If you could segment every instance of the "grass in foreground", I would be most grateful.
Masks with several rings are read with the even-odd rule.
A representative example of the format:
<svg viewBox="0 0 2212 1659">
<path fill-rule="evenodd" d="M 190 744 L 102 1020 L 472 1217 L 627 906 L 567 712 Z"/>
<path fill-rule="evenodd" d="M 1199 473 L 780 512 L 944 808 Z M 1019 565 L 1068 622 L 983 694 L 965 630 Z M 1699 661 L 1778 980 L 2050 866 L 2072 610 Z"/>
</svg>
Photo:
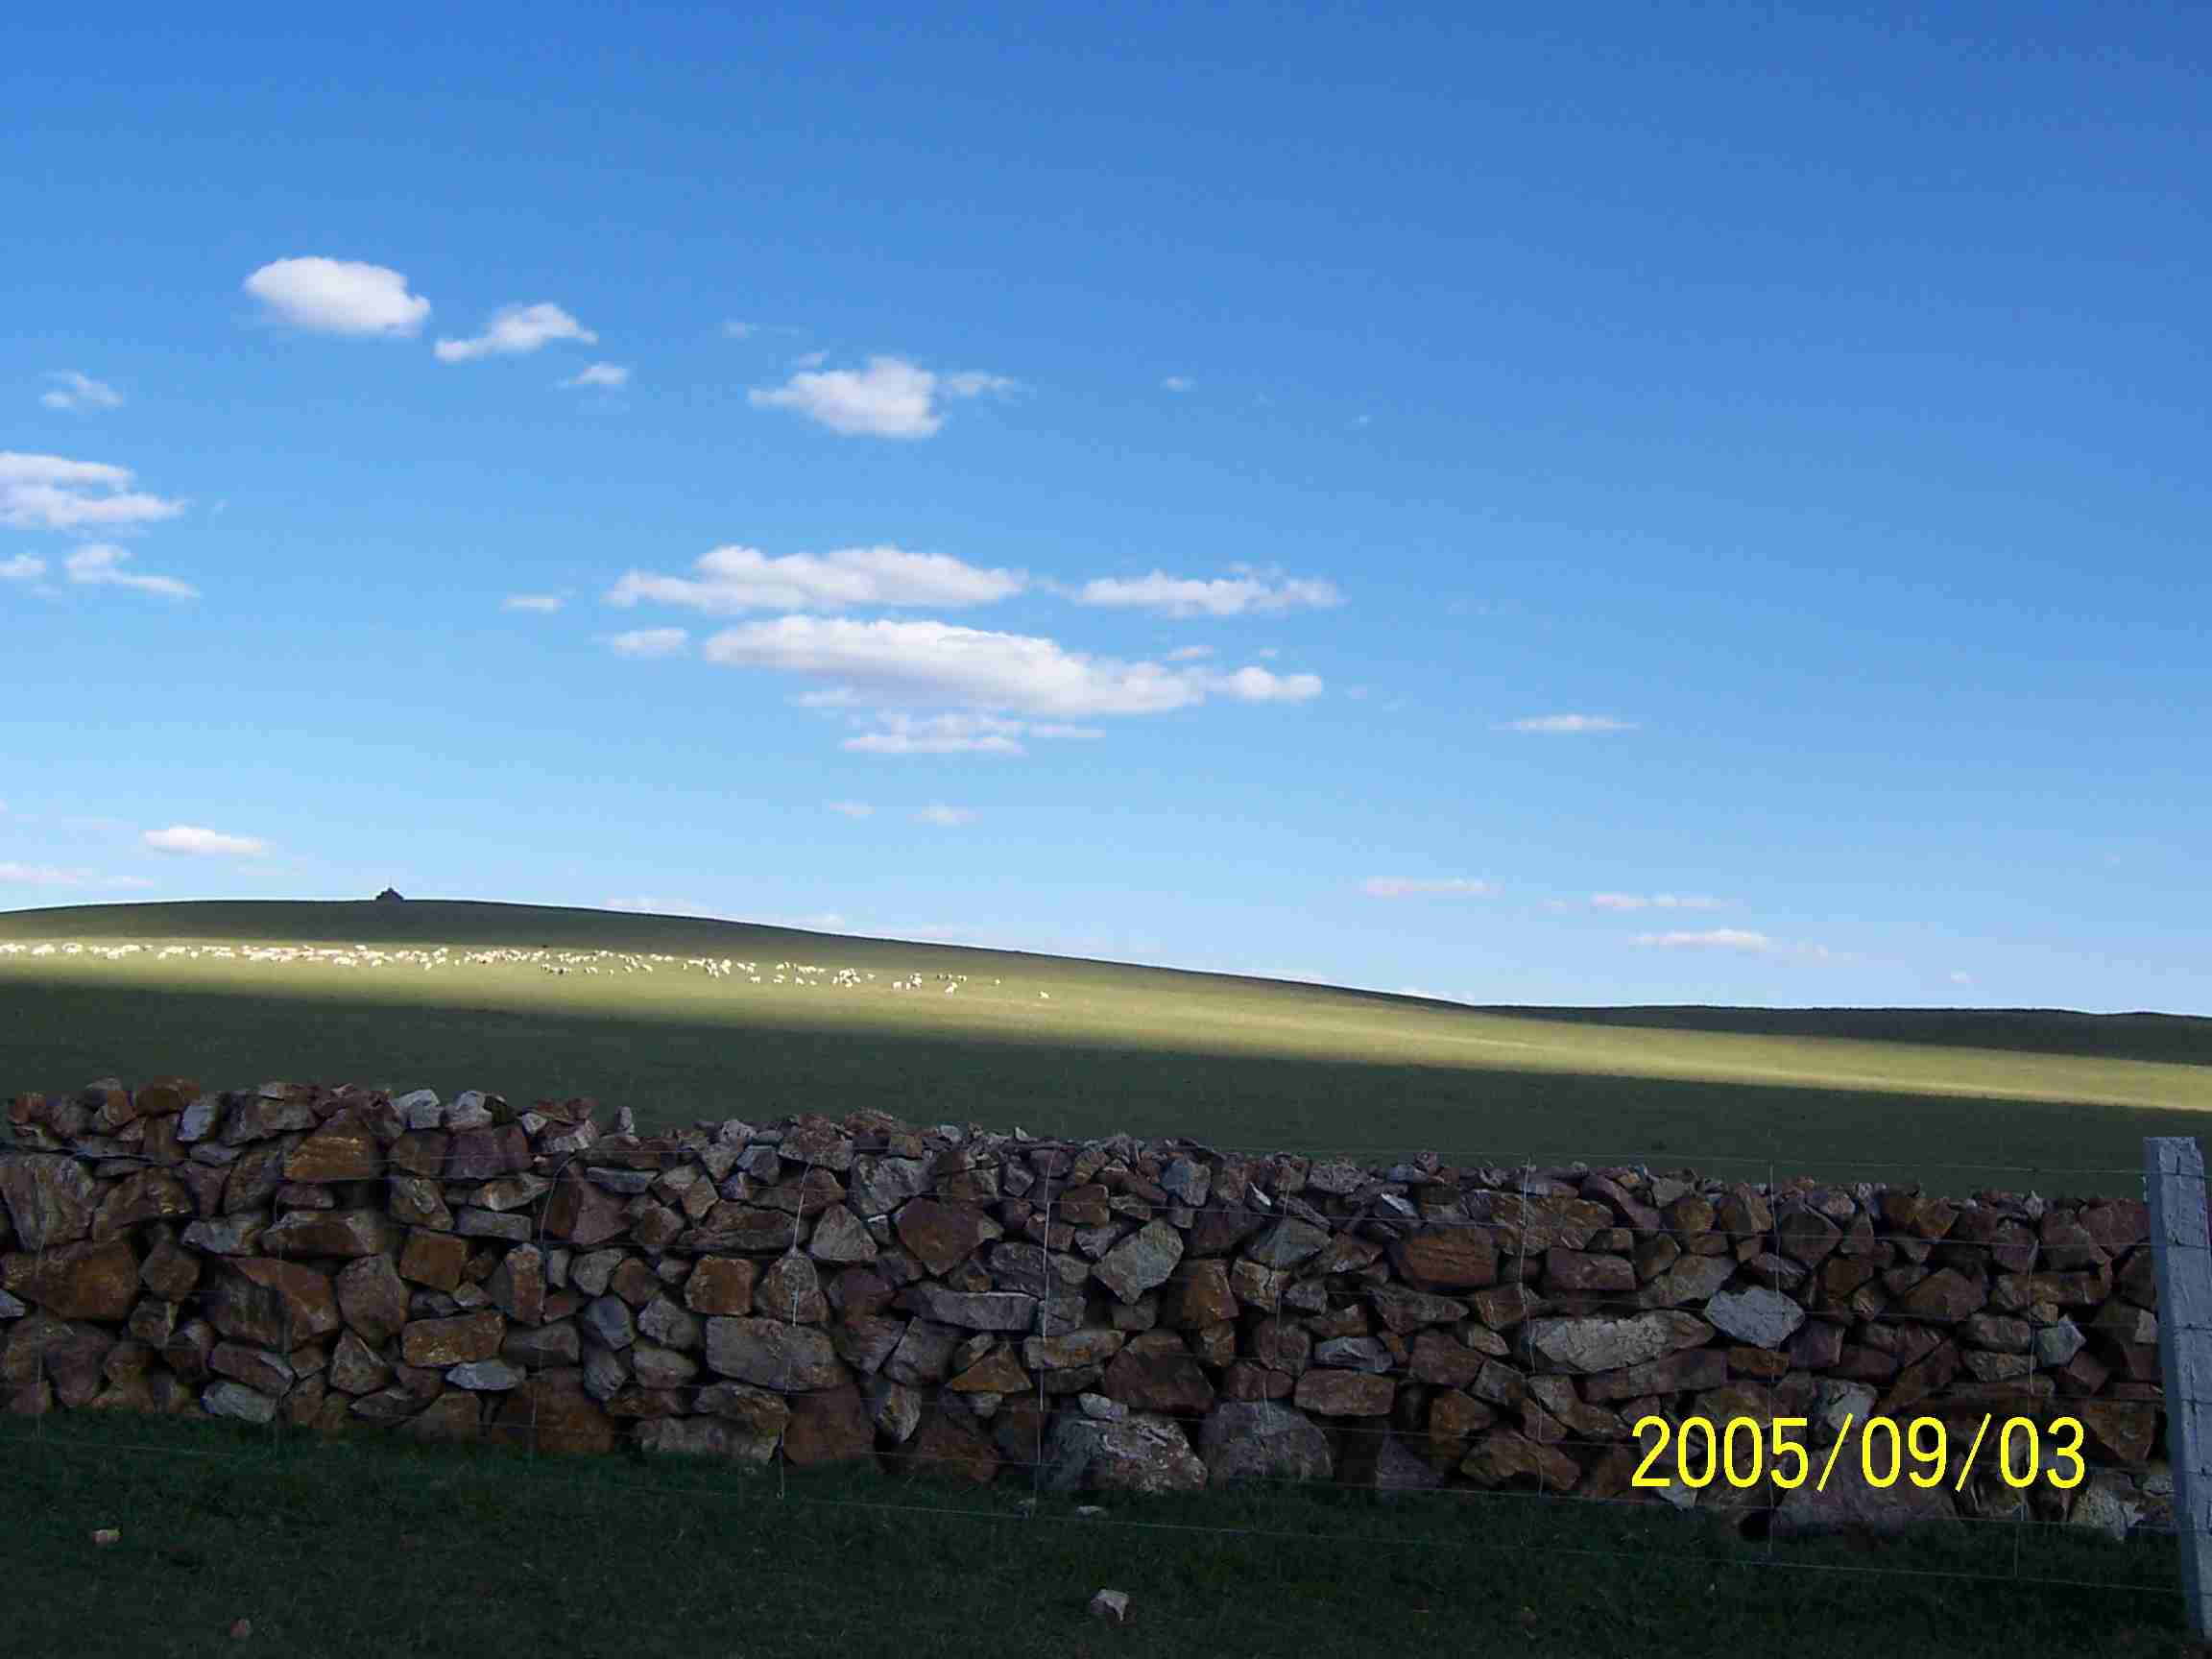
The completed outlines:
<svg viewBox="0 0 2212 1659">
<path fill-rule="evenodd" d="M 282 1078 L 399 1087 L 491 1088 L 517 1100 L 583 1094 L 633 1107 L 648 1128 L 712 1117 L 879 1108 L 918 1121 L 969 1120 L 1050 1134 L 1186 1134 L 1228 1146 L 1401 1154 L 1430 1148 L 1462 1161 L 1647 1161 L 1738 1178 L 1807 1172 L 1830 1179 L 1919 1179 L 1955 1193 L 1991 1185 L 2077 1193 L 2137 1190 L 2143 1135 L 2196 1132 L 2212 1101 L 2212 1020 L 2008 1011 L 1639 1009 L 1484 1010 L 1321 987 L 987 950 L 849 938 L 692 919 L 488 903 L 411 901 L 403 904 L 241 902 L 85 906 L 0 913 L 0 940 L 56 939 L 603 949 L 849 965 L 880 977 L 856 994 L 680 974 L 550 977 L 526 967 L 374 972 L 214 961 L 0 956 L 0 1094 L 185 1070 L 214 1088 Z M 888 993 L 884 982 L 910 970 L 970 974 L 960 995 Z"/>
<path fill-rule="evenodd" d="M 1075 1519 L 1072 1498 L 1047 1498 L 1036 1521 L 1015 1510 L 1026 1483 L 958 1489 L 867 1472 L 780 1478 L 616 1456 L 536 1460 L 507 1450 L 420 1448 L 386 1440 L 325 1443 L 200 1421 L 84 1414 L 8 1423 L 0 1446 L 0 1512 L 8 1516 L 8 1652 L 167 1657 L 276 1651 L 296 1659 L 541 1650 L 589 1659 L 768 1659 L 830 1651 L 852 1659 L 967 1651 L 1384 1659 L 1466 1651 L 1576 1659 L 1751 1652 L 1858 1659 L 1868 1653 L 1975 1655 L 2188 1655 L 2171 1540 L 2104 1541 L 2053 1528 L 1960 1526 L 1910 1541 L 1746 1544 L 1692 1515 L 1517 1498 L 1382 1501 L 1350 1491 L 1290 1487 L 1148 1501 L 1104 1497 L 1105 1519 Z M 1132 1593 L 1136 1623 L 1111 1629 L 1086 1615 L 1090 1596 L 1105 1586 Z M 110 1526 L 121 1543 L 99 1549 L 89 1534 Z"/>
</svg>

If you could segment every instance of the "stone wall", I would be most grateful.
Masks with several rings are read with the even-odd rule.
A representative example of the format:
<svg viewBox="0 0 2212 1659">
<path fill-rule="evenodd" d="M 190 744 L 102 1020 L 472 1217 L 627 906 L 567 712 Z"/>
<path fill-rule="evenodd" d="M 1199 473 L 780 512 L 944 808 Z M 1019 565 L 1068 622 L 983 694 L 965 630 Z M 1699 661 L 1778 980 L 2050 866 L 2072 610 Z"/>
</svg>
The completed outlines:
<svg viewBox="0 0 2212 1659">
<path fill-rule="evenodd" d="M 2152 1264 L 2143 1204 L 1988 1191 L 1954 1201 L 1907 1188 L 1732 1185 L 1644 1168 L 1450 1166 L 1429 1153 L 1384 1167 L 1122 1137 L 1079 1142 L 903 1123 L 878 1114 L 715 1121 L 651 1137 L 584 1098 L 517 1109 L 495 1095 L 279 1084 L 216 1094 L 169 1078 L 12 1101 L 12 1148 L 0 1153 L 0 1396 L 13 1412 L 112 1407 L 450 1439 L 493 1438 L 546 1451 L 708 1454 L 754 1465 L 876 1459 L 890 1469 L 1052 1489 L 1181 1490 L 1246 1479 L 1321 1479 L 1390 1488 L 1514 1488 L 1752 1512 L 1778 1503 L 1785 1528 L 1830 1514 L 2016 1514 L 2119 1529 L 2167 1513 Z M 2010 1492 L 1988 1455 L 1965 1491 L 1868 1493 L 1844 1471 L 1829 1492 L 1631 1487 L 1639 1417 L 1804 1417 L 1816 1458 L 1847 1414 L 1942 1417 L 1961 1449 L 1983 1415 L 2079 1418 L 2092 1475 L 2075 1491 Z"/>
</svg>

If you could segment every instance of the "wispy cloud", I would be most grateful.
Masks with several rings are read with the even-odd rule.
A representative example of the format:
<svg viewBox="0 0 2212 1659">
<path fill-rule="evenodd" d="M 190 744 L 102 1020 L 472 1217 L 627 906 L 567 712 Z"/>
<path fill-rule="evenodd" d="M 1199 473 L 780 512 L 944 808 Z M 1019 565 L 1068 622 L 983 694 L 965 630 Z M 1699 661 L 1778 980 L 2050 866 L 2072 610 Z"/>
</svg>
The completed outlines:
<svg viewBox="0 0 2212 1659">
<path fill-rule="evenodd" d="M 177 825 L 163 830 L 145 831 L 140 840 L 144 845 L 155 850 L 176 854 L 208 856 L 258 856 L 270 852 L 270 844 L 261 838 L 225 833 L 202 827 Z"/>
<path fill-rule="evenodd" d="M 1951 982 L 1961 985 L 1970 985 L 1974 983 L 1974 976 L 1963 971 L 1952 971 L 1948 976 Z"/>
<path fill-rule="evenodd" d="M 605 596 L 607 604 L 627 608 L 643 600 L 693 608 L 709 614 L 736 614 L 750 610 L 837 611 L 860 606 L 962 608 L 989 604 L 1022 591 L 1028 580 L 1024 572 L 975 566 L 950 555 L 912 552 L 888 544 L 839 549 L 824 554 L 799 553 L 772 557 L 753 547 L 733 544 L 716 548 L 695 560 L 692 577 L 661 576 L 635 569 L 625 572 Z"/>
<path fill-rule="evenodd" d="M 127 572 L 120 566 L 133 556 L 130 551 L 108 543 L 92 543 L 69 552 L 62 561 L 69 582 L 84 585 L 115 586 L 177 600 L 197 599 L 200 591 L 187 583 L 172 577 Z"/>
<path fill-rule="evenodd" d="M 637 659 L 655 659 L 682 655 L 687 647 L 688 634 L 684 628 L 663 628 L 625 632 L 613 637 L 609 645 L 617 656 Z"/>
<path fill-rule="evenodd" d="M 781 388 L 754 388 L 747 395 L 755 408 L 792 410 L 842 435 L 863 435 L 915 441 L 934 435 L 944 423 L 936 403 L 941 398 L 972 398 L 988 392 L 1008 392 L 1015 383 L 1002 376 L 974 371 L 940 375 L 896 356 L 881 355 L 870 357 L 865 371 L 829 370 L 798 372 Z"/>
<path fill-rule="evenodd" d="M 53 455 L 0 451 L 0 523 L 18 528 L 68 531 L 123 530 L 177 517 L 184 512 L 186 503 L 131 490 L 134 474 L 128 469 L 107 464 L 75 461 Z"/>
<path fill-rule="evenodd" d="M 263 303 L 271 316 L 303 330 L 343 336 L 406 338 L 418 334 L 431 308 L 428 300 L 408 293 L 406 278 L 400 272 L 370 264 L 313 256 L 278 260 L 255 270 L 244 282 L 245 289 Z"/>
<path fill-rule="evenodd" d="M 8 861 L 0 863 L 0 885 L 121 889 L 148 889 L 157 884 L 148 878 L 128 877 L 105 877 L 90 869 L 82 867 L 70 868 Z"/>
<path fill-rule="evenodd" d="M 44 575 L 47 566 L 43 559 L 29 554 L 18 554 L 0 562 L 0 581 L 26 583 L 36 581 Z"/>
<path fill-rule="evenodd" d="M 980 713 L 947 713 L 924 718 L 891 710 L 877 716 L 882 728 L 845 740 L 839 747 L 852 752 L 892 755 L 930 755 L 974 753 L 1019 756 L 1026 753 L 1019 739 L 1022 722 Z"/>
<path fill-rule="evenodd" d="M 558 613 L 565 604 L 565 595 L 561 593 L 515 593 L 505 596 L 500 609 L 505 612 L 520 612 L 541 613 Z"/>
<path fill-rule="evenodd" d="M 548 302 L 504 306 L 494 313 L 484 334 L 467 339 L 440 339 L 433 349 L 440 362 L 463 362 L 493 355 L 527 354 L 554 341 L 569 340 L 595 345 L 599 337 L 558 305 Z"/>
<path fill-rule="evenodd" d="M 1774 941 L 1762 931 L 1731 928 L 1715 928 L 1701 931 L 1645 932 L 1634 936 L 1633 943 L 1640 947 L 1711 949 L 1732 949 L 1755 951 L 1766 951 L 1774 949 Z"/>
<path fill-rule="evenodd" d="M 1193 661 L 1211 657 L 1214 652 L 1214 647 L 1201 644 L 1182 646 L 1166 653 L 1166 661 Z"/>
<path fill-rule="evenodd" d="M 1573 713 L 1562 713 L 1521 718 L 1507 723 L 1503 729 L 1526 733 L 1551 734 L 1599 733 L 1636 730 L 1636 725 L 1608 716 Z"/>
<path fill-rule="evenodd" d="M 48 378 L 60 383 L 41 396 L 40 402 L 46 407 L 66 412 L 79 413 L 120 407 L 125 400 L 111 386 L 75 371 L 58 371 L 49 373 Z"/>
<path fill-rule="evenodd" d="M 626 385 L 631 373 L 630 368 L 607 362 L 598 362 L 589 365 L 576 374 L 556 383 L 561 389 L 589 388 L 617 389 Z"/>
<path fill-rule="evenodd" d="M 853 819 L 864 819 L 872 815 L 875 809 L 870 804 L 848 800 L 829 803 L 829 809 Z"/>
<path fill-rule="evenodd" d="M 1139 578 L 1095 578 L 1070 594 L 1076 604 L 1094 607 L 1146 610 L 1171 618 L 1213 617 L 1279 613 L 1295 609 L 1326 609 L 1343 604 L 1343 595 L 1334 583 L 1323 579 L 1274 579 L 1279 573 L 1262 573 L 1245 566 L 1227 579 L 1174 578 L 1159 568 Z"/>
<path fill-rule="evenodd" d="M 1463 878 L 1421 878 L 1377 877 L 1368 878 L 1359 884 L 1359 891 L 1371 897 L 1388 899 L 1421 896 L 1447 897 L 1492 897 L 1499 890 L 1489 881 Z"/>
<path fill-rule="evenodd" d="M 1191 389 L 1195 383 L 1192 379 L 1182 375 L 1168 375 L 1161 382 L 1163 389 L 1175 393 L 1181 393 Z"/>
<path fill-rule="evenodd" d="M 1612 911 L 1634 911 L 1648 908 L 1669 909 L 1710 910 L 1722 907 L 1719 900 L 1705 896 L 1681 896 L 1666 893 L 1647 896 L 1615 893 L 1598 893 L 1591 896 L 1588 902 L 1592 908 Z"/>
<path fill-rule="evenodd" d="M 974 810 L 939 804 L 926 806 L 915 814 L 915 821 L 942 828 L 956 828 L 975 821 L 978 815 Z"/>
</svg>

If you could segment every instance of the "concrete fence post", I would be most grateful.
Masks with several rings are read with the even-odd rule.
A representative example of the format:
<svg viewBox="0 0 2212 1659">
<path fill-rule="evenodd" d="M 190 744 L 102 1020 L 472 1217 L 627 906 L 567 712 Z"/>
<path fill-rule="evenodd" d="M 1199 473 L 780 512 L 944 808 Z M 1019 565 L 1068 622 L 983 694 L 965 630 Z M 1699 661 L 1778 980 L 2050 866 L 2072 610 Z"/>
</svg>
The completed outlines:
<svg viewBox="0 0 2212 1659">
<path fill-rule="evenodd" d="M 2145 1138 L 2145 1172 L 2158 1302 L 2158 1329 L 2169 1455 L 2175 1484 L 2174 1508 L 2186 1606 L 2193 1633 L 2200 1639 L 2212 1633 L 2212 1222 L 2208 1222 L 2204 1161 L 2197 1141 L 2189 1138 Z"/>
</svg>

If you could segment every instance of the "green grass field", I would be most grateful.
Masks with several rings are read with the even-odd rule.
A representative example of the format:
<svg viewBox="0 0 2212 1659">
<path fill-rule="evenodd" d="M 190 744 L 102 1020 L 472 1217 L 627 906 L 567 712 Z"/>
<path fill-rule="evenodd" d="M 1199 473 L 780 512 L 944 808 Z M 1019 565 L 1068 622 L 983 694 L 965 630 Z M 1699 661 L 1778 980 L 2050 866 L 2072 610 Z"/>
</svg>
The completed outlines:
<svg viewBox="0 0 2212 1659">
<path fill-rule="evenodd" d="M 1425 1149 L 1483 1162 L 1643 1160 L 1730 1175 L 1918 1179 L 1949 1191 L 2002 1185 L 2054 1193 L 2132 1190 L 2143 1135 L 2192 1132 L 2212 1104 L 2212 1019 L 2018 1011 L 1471 1008 L 1308 985 L 942 946 L 902 944 L 699 920 L 493 903 L 217 902 L 80 906 L 0 913 L 0 942 L 367 945 L 381 950 L 565 949 L 723 957 L 851 968 L 878 977 L 860 991 L 708 978 L 698 971 L 552 977 L 527 966 L 359 970 L 206 958 L 0 955 L 0 1094 L 181 1071 L 218 1088 L 276 1078 L 499 1092 L 517 1100 L 589 1094 L 658 1126 L 700 1118 L 880 1108 L 919 1121 L 959 1120 L 1055 1134 L 1184 1134 L 1226 1146 L 1405 1153 Z M 887 981 L 909 971 L 970 974 L 959 993 L 888 991 Z"/>
<path fill-rule="evenodd" d="M 1387 1502 L 1337 1488 L 1230 1491 L 1149 1501 L 1106 1497 L 1102 1518 L 1077 1518 L 1073 1499 L 1046 1496 L 1033 1520 L 1016 1508 L 1029 1487 L 1011 1479 L 986 1490 L 825 1470 L 780 1479 L 616 1457 L 530 1458 L 503 1449 L 417 1448 L 394 1441 L 310 1443 L 223 1424 L 78 1413 L 39 1428 L 4 1420 L 10 1595 L 1 1622 L 8 1653 L 154 1659 L 272 1651 L 301 1659 L 541 1650 L 580 1659 L 907 1659 L 979 1650 L 1219 1659 L 1425 1659 L 1442 1652 L 1602 1659 L 1701 1653 L 1858 1659 L 1868 1653 L 2005 1659 L 2049 1654 L 2170 1659 L 2186 1653 L 2173 1545 L 2152 1537 L 2117 1544 L 2066 1527 L 1958 1526 L 1911 1540 L 1746 1543 L 1695 1514 L 1511 1495 L 1436 1494 Z M 1113 1629 L 1086 1616 L 1091 1594 L 1109 1586 L 1133 1595 L 1135 1622 Z M 103 1549 L 89 1535 L 108 1527 L 123 1537 Z"/>
</svg>

